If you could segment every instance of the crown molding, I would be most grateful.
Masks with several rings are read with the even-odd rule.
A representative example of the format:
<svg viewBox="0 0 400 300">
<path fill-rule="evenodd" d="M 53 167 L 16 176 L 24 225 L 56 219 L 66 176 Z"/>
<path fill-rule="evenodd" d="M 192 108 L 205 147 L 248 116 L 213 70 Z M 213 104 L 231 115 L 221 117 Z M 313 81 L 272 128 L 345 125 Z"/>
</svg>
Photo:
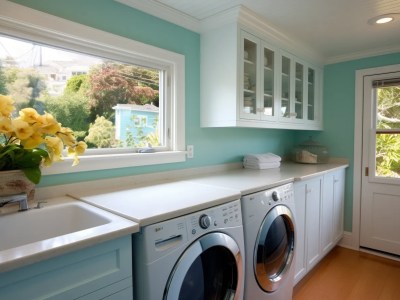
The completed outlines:
<svg viewBox="0 0 400 300">
<path fill-rule="evenodd" d="M 379 56 L 389 54 L 400 53 L 400 44 L 389 47 L 371 49 L 364 51 L 355 52 L 348 54 L 338 56 L 334 56 L 330 57 L 325 60 L 325 64 L 332 64 L 339 63 L 347 61 L 362 59 L 371 57 L 375 56 Z"/>
<path fill-rule="evenodd" d="M 200 20 L 186 14 L 154 0 L 114 0 L 114 1 L 134 8 L 141 11 L 159 18 L 177 25 L 192 31 L 199 33 L 200 31 L 201 24 Z"/>
</svg>

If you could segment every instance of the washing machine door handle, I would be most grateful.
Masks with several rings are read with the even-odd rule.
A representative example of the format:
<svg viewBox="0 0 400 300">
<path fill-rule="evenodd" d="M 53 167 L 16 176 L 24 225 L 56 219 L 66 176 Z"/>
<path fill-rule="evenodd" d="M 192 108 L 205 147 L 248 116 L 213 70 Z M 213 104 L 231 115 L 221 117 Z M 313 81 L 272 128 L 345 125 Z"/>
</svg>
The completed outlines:
<svg viewBox="0 0 400 300">
<path fill-rule="evenodd" d="M 213 247 L 218 246 L 227 248 L 235 258 L 238 275 L 238 283 L 243 279 L 242 256 L 239 247 L 233 238 L 226 234 L 217 232 L 212 232 L 201 237 L 188 247 L 181 256 L 170 275 L 165 290 L 163 300 L 175 300 L 179 299 L 179 295 L 187 273 L 192 265 L 199 256 L 207 250 Z M 235 295 L 240 295 L 239 291 L 240 286 L 239 285 Z"/>
</svg>

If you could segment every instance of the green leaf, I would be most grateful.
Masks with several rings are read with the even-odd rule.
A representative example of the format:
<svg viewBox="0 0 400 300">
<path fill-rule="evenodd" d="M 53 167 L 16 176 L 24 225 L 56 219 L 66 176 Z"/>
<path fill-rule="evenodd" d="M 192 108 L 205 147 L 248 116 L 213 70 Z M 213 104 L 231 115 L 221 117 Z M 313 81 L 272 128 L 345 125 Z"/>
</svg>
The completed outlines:
<svg viewBox="0 0 400 300">
<path fill-rule="evenodd" d="M 35 168 L 27 168 L 21 169 L 24 173 L 27 178 L 32 182 L 36 184 L 37 184 L 40 182 L 41 176 L 41 171 L 39 167 Z"/>
</svg>

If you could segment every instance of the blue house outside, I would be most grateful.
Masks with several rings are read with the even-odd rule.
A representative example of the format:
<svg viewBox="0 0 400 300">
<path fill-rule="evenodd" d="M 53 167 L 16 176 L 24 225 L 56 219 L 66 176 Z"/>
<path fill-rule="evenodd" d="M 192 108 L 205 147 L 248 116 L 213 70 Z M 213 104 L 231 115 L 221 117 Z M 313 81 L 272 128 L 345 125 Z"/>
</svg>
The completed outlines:
<svg viewBox="0 0 400 300">
<path fill-rule="evenodd" d="M 115 111 L 115 138 L 124 144 L 124 146 L 139 146 L 137 145 L 144 137 L 157 132 L 159 116 L 159 108 L 151 104 L 142 105 L 128 104 L 118 104 L 114 107 Z"/>
</svg>

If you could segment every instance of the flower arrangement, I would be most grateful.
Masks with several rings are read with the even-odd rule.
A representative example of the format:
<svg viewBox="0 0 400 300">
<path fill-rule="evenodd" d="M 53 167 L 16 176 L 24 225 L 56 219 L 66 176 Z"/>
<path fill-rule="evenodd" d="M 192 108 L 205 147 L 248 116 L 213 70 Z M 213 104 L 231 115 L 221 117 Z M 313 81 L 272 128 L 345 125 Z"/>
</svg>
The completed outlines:
<svg viewBox="0 0 400 300">
<path fill-rule="evenodd" d="M 9 96 L 0 95 L 0 171 L 9 170 L 19 170 L 23 171 L 27 178 L 35 184 L 39 183 L 41 176 L 41 165 L 49 166 L 54 162 L 63 160 L 63 153 L 64 145 L 67 147 L 68 155 L 74 157 L 73 166 L 77 165 L 79 162 L 78 156 L 84 153 L 87 147 L 86 143 L 80 141 L 78 142 L 74 136 L 73 132 L 70 128 L 64 127 L 49 113 L 39 114 L 34 108 L 25 108 L 20 110 L 18 117 L 13 118 L 12 113 L 15 109 L 13 100 Z"/>
</svg>

